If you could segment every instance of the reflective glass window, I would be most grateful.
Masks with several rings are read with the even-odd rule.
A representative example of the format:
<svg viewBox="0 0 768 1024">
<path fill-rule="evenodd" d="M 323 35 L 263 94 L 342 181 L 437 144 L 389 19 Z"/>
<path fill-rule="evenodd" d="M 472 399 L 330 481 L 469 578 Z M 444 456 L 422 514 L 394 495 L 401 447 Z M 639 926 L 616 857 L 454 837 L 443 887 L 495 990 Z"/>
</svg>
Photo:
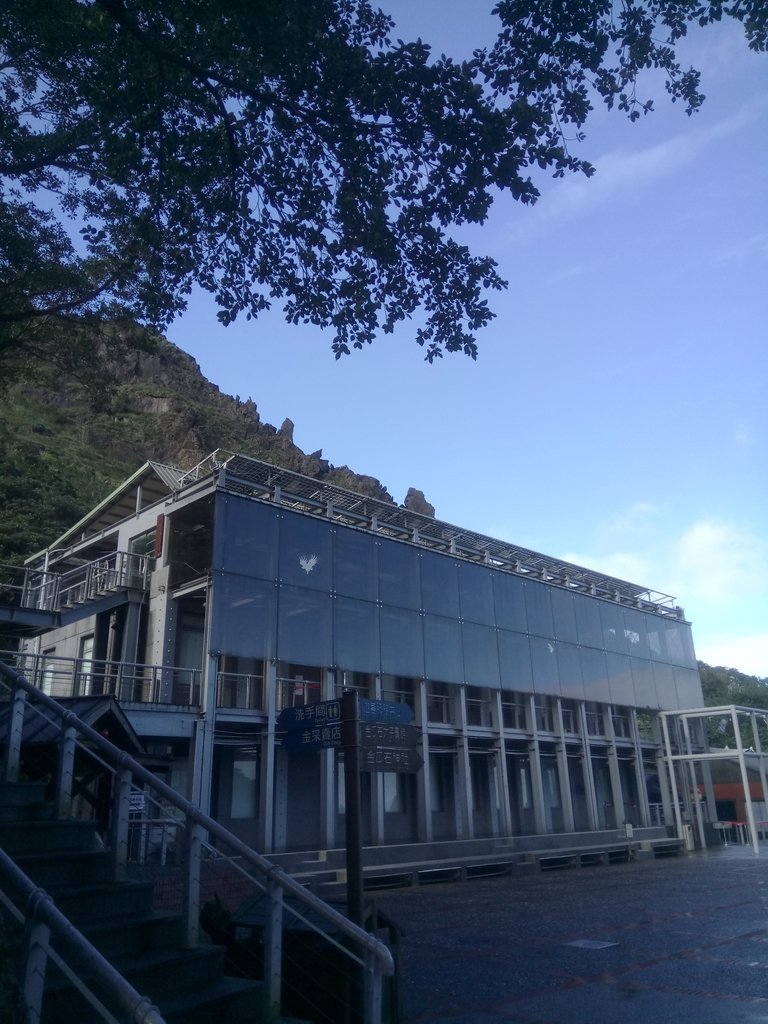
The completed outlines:
<svg viewBox="0 0 768 1024">
<path fill-rule="evenodd" d="M 419 609 L 421 605 L 419 562 L 419 552 L 415 547 L 393 541 L 379 540 L 378 546 L 379 600 L 384 604 L 397 607 Z"/>
<path fill-rule="evenodd" d="M 500 684 L 499 661 L 496 632 L 493 628 L 470 622 L 464 622 L 461 627 L 464 655 L 464 677 L 468 683 L 498 689 Z"/>
<path fill-rule="evenodd" d="M 573 594 L 567 591 L 553 588 L 550 594 L 554 624 L 554 634 L 557 639 L 572 643 L 577 643 L 577 633 L 575 611 L 575 599 Z"/>
<path fill-rule="evenodd" d="M 665 621 L 661 616 L 649 613 L 645 614 L 650 657 L 654 660 L 663 661 L 668 660 L 665 632 Z"/>
<path fill-rule="evenodd" d="M 374 602 L 377 598 L 376 545 L 374 536 L 359 531 L 337 527 L 334 536 L 334 563 L 333 586 L 337 593 Z"/>
<path fill-rule="evenodd" d="M 682 707 L 677 700 L 673 669 L 670 664 L 661 662 L 653 662 L 652 667 L 659 707 L 668 710 L 674 710 Z"/>
<path fill-rule="evenodd" d="M 460 563 L 459 568 L 459 578 L 461 613 L 463 619 L 488 625 L 494 625 L 493 575 L 487 568 L 469 563 Z"/>
<path fill-rule="evenodd" d="M 459 618 L 459 593 L 457 564 L 455 560 L 432 552 L 423 552 L 421 558 L 421 578 L 422 606 L 427 612 L 457 619 Z"/>
<path fill-rule="evenodd" d="M 463 681 L 463 662 L 460 625 L 458 621 L 429 615 L 424 615 L 424 626 L 425 671 L 427 679 L 459 683 Z"/>
<path fill-rule="evenodd" d="M 636 657 L 646 658 L 650 656 L 646 617 L 642 612 L 632 609 L 624 609 L 624 634 L 629 654 Z"/>
<path fill-rule="evenodd" d="M 283 586 L 279 589 L 278 602 L 278 657 L 284 661 L 319 666 L 330 666 L 333 662 L 332 656 L 331 599 L 329 594 L 296 587 Z"/>
<path fill-rule="evenodd" d="M 612 704 L 634 705 L 635 694 L 631 670 L 630 657 L 608 651 L 606 658 L 611 698 L 610 699 Z"/>
<path fill-rule="evenodd" d="M 602 626 L 600 618 L 599 603 L 595 598 L 585 595 L 578 594 L 574 596 L 578 640 L 580 644 L 598 648 L 603 648 Z"/>
<path fill-rule="evenodd" d="M 272 580 L 277 578 L 277 508 L 229 495 L 217 497 L 216 510 L 216 567 L 239 574 Z"/>
<path fill-rule="evenodd" d="M 558 668 L 555 643 L 551 640 L 532 636 L 530 645 L 533 676 L 534 693 L 539 693 L 556 695 L 560 693 L 559 685 Z"/>
<path fill-rule="evenodd" d="M 381 670 L 386 673 L 420 679 L 424 678 L 424 658 L 422 624 L 422 618 L 419 613 L 405 609 L 382 606 L 380 610 Z"/>
<path fill-rule="evenodd" d="M 353 671 L 370 672 L 378 672 L 380 661 L 378 622 L 378 609 L 374 603 L 353 600 L 339 596 L 334 601 L 334 664 Z"/>
<path fill-rule="evenodd" d="M 665 624 L 665 637 L 669 660 L 674 664 L 694 668 L 696 663 L 691 635 L 690 626 L 682 620 L 666 619 Z"/>
<path fill-rule="evenodd" d="M 627 645 L 624 632 L 623 609 L 614 603 L 600 602 L 600 614 L 603 637 L 603 645 L 606 650 L 618 653 L 627 653 Z"/>
<path fill-rule="evenodd" d="M 233 656 L 252 656 L 256 658 L 269 658 L 275 655 L 275 637 L 277 598 L 278 589 L 275 583 L 231 574 L 217 574 L 214 585 L 211 648 Z"/>
<path fill-rule="evenodd" d="M 581 669 L 581 660 L 579 648 L 572 644 L 557 642 L 556 648 L 559 682 L 559 693 L 568 698 L 583 699 L 584 695 L 584 687 Z"/>
<path fill-rule="evenodd" d="M 523 580 L 510 574 L 502 573 L 494 573 L 492 581 L 494 600 L 496 624 L 501 628 L 520 633 L 528 632 L 525 598 L 525 584 Z"/>
<path fill-rule="evenodd" d="M 594 702 L 609 702 L 611 698 L 608 680 L 608 673 L 605 653 L 594 648 L 582 646 L 580 652 L 582 675 L 586 700 Z"/>
<path fill-rule="evenodd" d="M 280 525 L 279 571 L 281 582 L 296 586 L 330 592 L 332 577 L 331 547 L 332 533 L 330 525 L 327 521 L 314 519 L 294 513 L 283 512 Z"/>
<path fill-rule="evenodd" d="M 652 662 L 646 659 L 632 657 L 631 666 L 635 695 L 634 705 L 641 708 L 649 707 L 654 709 L 659 707 L 659 701 L 657 695 Z"/>
<path fill-rule="evenodd" d="M 702 690 L 700 677 L 697 669 L 691 669 L 675 666 L 673 667 L 675 687 L 680 708 L 690 708 L 702 706 L 703 702 Z"/>
<path fill-rule="evenodd" d="M 550 587 L 542 583 L 529 582 L 526 584 L 525 597 L 529 632 L 542 637 L 554 638 L 554 629 L 550 596 Z"/>
<path fill-rule="evenodd" d="M 520 691 L 529 693 L 533 691 L 533 681 L 529 637 L 525 634 L 499 630 L 497 636 L 501 676 L 501 685 L 503 689 Z"/>
</svg>

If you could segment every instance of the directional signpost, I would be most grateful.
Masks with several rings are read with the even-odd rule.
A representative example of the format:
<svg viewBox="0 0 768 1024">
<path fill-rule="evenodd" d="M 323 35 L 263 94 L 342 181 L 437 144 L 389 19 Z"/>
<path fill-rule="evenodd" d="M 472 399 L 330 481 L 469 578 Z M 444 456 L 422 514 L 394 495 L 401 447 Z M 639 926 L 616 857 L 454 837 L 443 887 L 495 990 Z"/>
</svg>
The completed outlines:
<svg viewBox="0 0 768 1024">
<path fill-rule="evenodd" d="M 293 751 L 317 751 L 342 746 L 341 725 L 341 701 L 331 700 L 282 710 L 277 720 L 277 731 L 284 731 L 283 744 L 285 749 Z"/>
<path fill-rule="evenodd" d="M 417 772 L 424 764 L 417 750 L 418 733 L 412 724 L 413 712 L 406 704 L 359 698 L 355 690 L 347 690 L 340 700 L 332 700 L 282 710 L 277 719 L 277 731 L 282 734 L 282 746 L 288 751 L 318 751 L 335 748 L 343 750 L 345 779 L 347 886 L 347 914 L 353 922 L 363 926 L 363 893 L 360 772 Z"/>
</svg>

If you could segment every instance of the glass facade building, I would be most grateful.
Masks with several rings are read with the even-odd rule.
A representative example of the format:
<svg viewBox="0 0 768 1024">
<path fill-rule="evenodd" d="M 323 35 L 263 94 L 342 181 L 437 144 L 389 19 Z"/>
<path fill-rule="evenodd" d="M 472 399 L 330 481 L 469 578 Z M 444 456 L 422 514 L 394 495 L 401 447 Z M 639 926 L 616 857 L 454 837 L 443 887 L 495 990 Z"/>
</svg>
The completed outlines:
<svg viewBox="0 0 768 1024">
<path fill-rule="evenodd" d="M 335 698 L 350 687 L 365 697 L 408 704 L 413 713 L 422 767 L 418 772 L 363 774 L 364 841 L 374 847 L 484 839 L 523 845 L 616 830 L 629 821 L 639 830 L 663 829 L 672 815 L 658 715 L 701 705 L 702 695 L 689 622 L 665 595 L 242 456 L 216 452 L 189 473 L 149 464 L 67 534 L 53 542 L 46 564 L 66 566 L 67 593 L 89 594 L 65 622 L 28 646 L 42 685 L 54 694 L 59 680 L 88 679 L 88 693 L 113 692 L 121 702 L 159 771 L 249 843 L 267 853 L 343 846 L 345 809 L 341 751 L 299 752 L 287 749 L 278 721 L 281 710 Z M 130 577 L 117 579 L 119 566 L 131 566 Z"/>
</svg>

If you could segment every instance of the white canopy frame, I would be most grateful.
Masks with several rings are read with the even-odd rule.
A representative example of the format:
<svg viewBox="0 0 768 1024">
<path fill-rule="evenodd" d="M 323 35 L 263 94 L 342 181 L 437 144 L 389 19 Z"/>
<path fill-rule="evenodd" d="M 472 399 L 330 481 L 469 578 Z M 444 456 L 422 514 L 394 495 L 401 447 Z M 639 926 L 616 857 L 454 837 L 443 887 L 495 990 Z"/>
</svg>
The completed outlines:
<svg viewBox="0 0 768 1024">
<path fill-rule="evenodd" d="M 701 764 L 707 776 L 709 763 L 719 760 L 738 760 L 746 812 L 748 833 L 755 857 L 761 854 L 747 767 L 747 761 L 759 771 L 764 801 L 768 806 L 768 777 L 766 773 L 766 755 L 763 751 L 759 734 L 758 719 L 768 723 L 768 710 L 732 705 L 725 705 L 663 712 L 660 716 L 663 735 L 665 757 L 672 793 L 676 827 L 679 839 L 684 839 L 684 827 L 680 808 L 681 804 L 676 767 L 679 763 L 690 775 L 690 790 L 697 793 L 696 765 Z M 733 729 L 735 749 L 694 749 L 691 733 L 691 723 L 712 718 L 729 719 Z M 693 812 L 702 849 L 706 845 L 701 800 L 693 799 Z M 750 723 L 753 747 L 745 750 L 740 727 L 745 719 Z M 671 724 L 678 726 L 675 746 L 673 745 Z M 705 778 L 705 784 L 712 786 Z"/>
</svg>

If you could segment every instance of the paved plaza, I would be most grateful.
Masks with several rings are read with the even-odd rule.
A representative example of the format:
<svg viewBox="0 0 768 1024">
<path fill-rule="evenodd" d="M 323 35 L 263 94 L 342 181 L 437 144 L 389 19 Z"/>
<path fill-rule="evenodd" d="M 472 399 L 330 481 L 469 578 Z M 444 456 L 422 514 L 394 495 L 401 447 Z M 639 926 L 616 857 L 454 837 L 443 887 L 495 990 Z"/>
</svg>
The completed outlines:
<svg viewBox="0 0 768 1024">
<path fill-rule="evenodd" d="M 405 1024 L 653 1024 L 670 1021 L 682 1024 L 768 1024 L 768 845 L 764 844 L 758 859 L 749 846 L 730 846 L 713 851 L 644 862 L 511 875 L 507 877 L 428 886 L 377 894 L 377 904 L 406 930 L 402 940 L 402 1001 Z"/>
</svg>

